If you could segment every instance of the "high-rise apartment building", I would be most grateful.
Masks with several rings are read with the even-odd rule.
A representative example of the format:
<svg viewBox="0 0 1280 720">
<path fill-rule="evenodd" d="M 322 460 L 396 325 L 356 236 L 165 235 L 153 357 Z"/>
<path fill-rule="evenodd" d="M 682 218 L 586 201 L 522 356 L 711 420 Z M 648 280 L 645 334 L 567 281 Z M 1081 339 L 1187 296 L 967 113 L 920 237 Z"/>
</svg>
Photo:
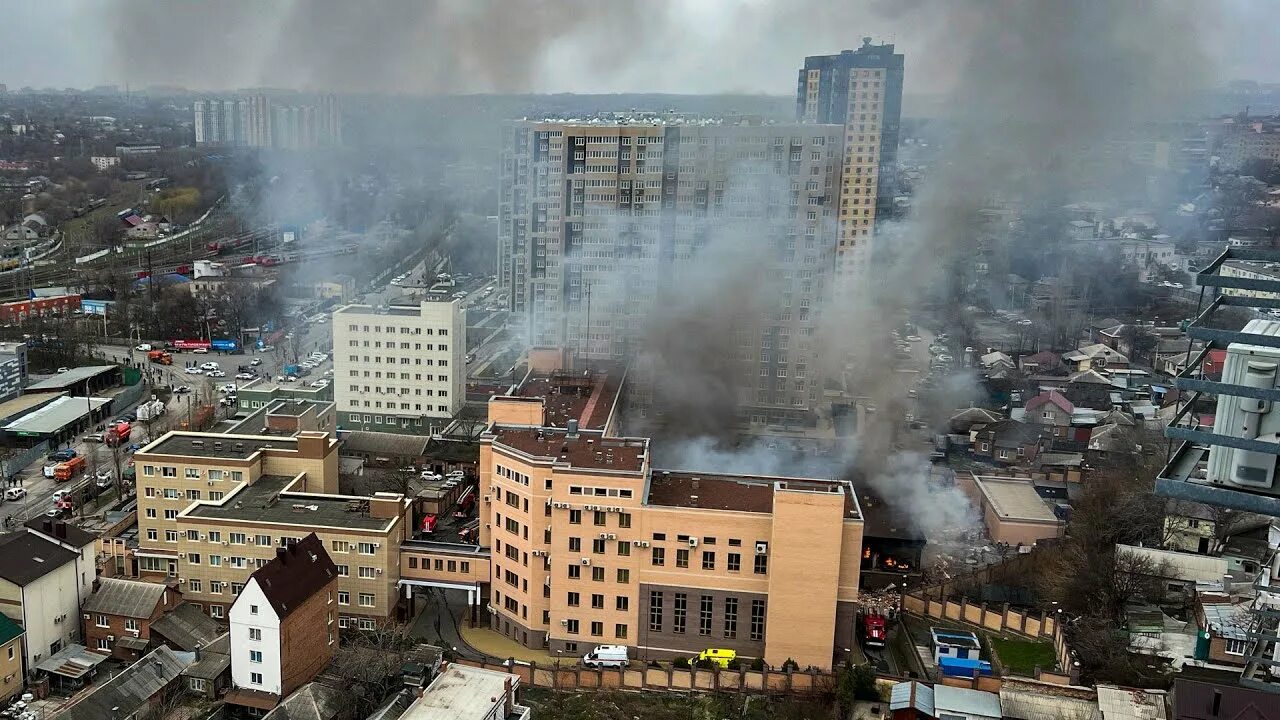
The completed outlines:
<svg viewBox="0 0 1280 720">
<path fill-rule="evenodd" d="M 504 128 L 499 209 L 499 283 L 509 293 L 511 310 L 524 321 L 527 345 L 571 348 L 583 359 L 629 360 L 644 353 L 641 342 L 654 308 L 700 282 L 693 274 L 700 251 L 713 244 L 730 256 L 761 260 L 778 303 L 730 330 L 738 344 L 724 349 L 732 358 L 739 403 L 753 419 L 805 416 L 818 402 L 811 337 L 820 299 L 834 263 L 837 194 L 840 188 L 843 128 L 835 125 L 772 124 L 755 121 L 640 114 L 579 120 L 519 121 Z"/>
<path fill-rule="evenodd" d="M 877 217 L 886 215 L 894 200 L 904 71 L 904 55 L 895 53 L 893 44 L 872 44 L 871 38 L 864 38 L 860 48 L 833 55 L 807 57 L 798 77 L 797 94 L 797 120 L 807 123 L 838 124 L 844 126 L 843 172 L 839 194 L 839 234 L 836 269 L 844 274 L 862 267 L 869 258 L 869 248 Z"/>
<path fill-rule="evenodd" d="M 409 304 L 393 303 L 385 306 L 347 305 L 333 312 L 334 393 L 340 427 L 345 429 L 428 434 L 454 416 L 465 402 L 466 362 L 466 312 L 457 299 L 415 299 Z"/>
<path fill-rule="evenodd" d="M 315 104 L 280 104 L 263 95 L 256 95 L 245 98 L 196 100 L 193 104 L 193 121 L 196 144 L 201 145 L 243 145 L 251 147 L 270 147 L 280 149 L 303 149 L 340 145 L 342 141 L 341 118 L 336 97 L 332 95 L 319 96 Z"/>
</svg>

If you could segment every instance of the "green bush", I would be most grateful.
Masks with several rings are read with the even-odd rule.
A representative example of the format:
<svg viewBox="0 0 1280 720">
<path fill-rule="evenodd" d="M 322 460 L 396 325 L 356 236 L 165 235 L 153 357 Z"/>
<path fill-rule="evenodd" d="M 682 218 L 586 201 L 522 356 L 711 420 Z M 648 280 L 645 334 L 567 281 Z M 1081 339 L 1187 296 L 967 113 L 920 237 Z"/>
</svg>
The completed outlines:
<svg viewBox="0 0 1280 720">
<path fill-rule="evenodd" d="M 756 671 L 764 671 L 764 662 L 762 658 L 756 656 L 751 662 L 749 666 L 751 670 Z"/>
<path fill-rule="evenodd" d="M 690 666 L 689 659 L 682 657 L 677 657 L 673 662 L 673 667 L 681 669 L 688 669 Z"/>
<path fill-rule="evenodd" d="M 727 665 L 727 669 L 736 671 L 741 669 L 741 664 L 737 658 L 734 658 L 729 661 Z"/>
<path fill-rule="evenodd" d="M 699 659 L 695 661 L 694 666 L 698 668 L 705 669 L 711 669 L 715 667 L 715 663 L 709 659 Z"/>
<path fill-rule="evenodd" d="M 782 665 L 781 669 L 785 672 L 788 671 L 798 671 L 799 669 L 798 663 L 791 658 L 788 658 Z"/>
</svg>

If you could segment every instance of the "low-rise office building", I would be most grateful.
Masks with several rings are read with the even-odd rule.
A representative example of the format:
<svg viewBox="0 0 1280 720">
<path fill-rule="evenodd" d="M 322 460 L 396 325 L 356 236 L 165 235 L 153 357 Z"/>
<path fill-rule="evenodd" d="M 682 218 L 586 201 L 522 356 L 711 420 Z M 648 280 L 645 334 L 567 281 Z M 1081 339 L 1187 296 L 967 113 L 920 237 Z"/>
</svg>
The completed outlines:
<svg viewBox="0 0 1280 720">
<path fill-rule="evenodd" d="M 481 543 L 492 551 L 489 626 L 525 645 L 578 656 L 601 644 L 628 645 L 641 658 L 688 656 L 709 647 L 734 649 L 741 657 L 760 657 L 774 666 L 791 659 L 803 666 L 827 667 L 853 643 L 863 526 L 857 497 L 850 483 L 806 478 L 766 477 L 653 469 L 648 438 L 613 437 L 600 430 L 585 430 L 571 417 L 562 429 L 546 423 L 544 399 L 519 396 L 493 398 L 490 404 L 491 425 L 480 441 Z M 603 428 L 609 420 L 592 417 L 599 396 L 588 392 L 577 413 Z"/>
</svg>

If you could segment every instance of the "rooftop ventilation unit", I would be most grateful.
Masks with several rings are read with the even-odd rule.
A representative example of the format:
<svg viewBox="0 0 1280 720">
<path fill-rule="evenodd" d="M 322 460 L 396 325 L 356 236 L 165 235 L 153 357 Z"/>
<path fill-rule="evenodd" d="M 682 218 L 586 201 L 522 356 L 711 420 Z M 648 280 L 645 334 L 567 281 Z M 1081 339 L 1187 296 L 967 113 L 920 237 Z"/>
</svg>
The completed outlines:
<svg viewBox="0 0 1280 720">
<path fill-rule="evenodd" d="M 1277 454 L 1213 445 L 1209 451 L 1208 480 L 1213 484 L 1239 487 L 1269 494 L 1280 494 L 1275 482 Z M 1280 416 L 1271 400 L 1223 394 L 1219 398 L 1213 433 L 1247 440 L 1280 443 Z M 1280 348 L 1237 342 L 1229 344 L 1223 367 L 1221 382 L 1254 390 L 1272 390 L 1277 388 L 1277 377 L 1280 366 Z M 1272 336 L 1280 335 L 1280 322 L 1267 320 L 1253 320 L 1246 326 L 1245 333 Z"/>
</svg>

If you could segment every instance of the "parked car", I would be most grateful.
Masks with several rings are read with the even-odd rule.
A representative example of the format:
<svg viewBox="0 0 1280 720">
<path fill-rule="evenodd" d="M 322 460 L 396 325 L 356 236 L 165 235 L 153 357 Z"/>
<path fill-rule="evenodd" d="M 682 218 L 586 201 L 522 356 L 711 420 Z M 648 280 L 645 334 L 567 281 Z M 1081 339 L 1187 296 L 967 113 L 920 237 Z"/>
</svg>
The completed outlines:
<svg viewBox="0 0 1280 720">
<path fill-rule="evenodd" d="M 206 354 L 208 353 L 208 349 L 204 348 L 197 348 L 192 351 L 195 354 Z"/>
<path fill-rule="evenodd" d="M 66 367 L 60 367 L 56 370 L 59 374 L 68 372 L 70 368 Z"/>
<path fill-rule="evenodd" d="M 207 373 L 208 377 L 218 378 L 227 377 L 227 372 L 220 370 L 212 370 Z"/>
<path fill-rule="evenodd" d="M 198 367 L 189 367 L 185 369 L 185 373 L 191 375 L 201 375 L 205 372 Z"/>
<path fill-rule="evenodd" d="M 147 352 L 153 349 L 152 345 L 144 343 L 145 344 L 140 344 L 136 346 L 135 350 L 142 352 Z"/>
<path fill-rule="evenodd" d="M 48 454 L 46 459 L 52 461 L 65 461 L 77 456 L 77 453 L 74 449 L 66 448 Z"/>
<path fill-rule="evenodd" d="M 83 438 L 84 442 L 91 442 L 100 443 L 104 441 L 104 437 L 103 433 L 98 433 L 96 432 L 87 434 Z"/>
<path fill-rule="evenodd" d="M 326 380 L 318 380 L 310 383 L 310 387 L 315 388 L 323 388 L 328 386 L 330 383 Z"/>
<path fill-rule="evenodd" d="M 190 386 L 184 386 L 186 385 L 173 388 L 172 392 L 176 394 L 183 394 L 190 393 L 192 390 Z"/>
<path fill-rule="evenodd" d="M 21 500 L 23 498 L 28 494 L 26 488 L 16 487 L 14 488 L 9 488 L 4 491 L 4 500 L 9 501 Z"/>
<path fill-rule="evenodd" d="M 211 361 L 203 363 L 199 367 L 203 370 L 220 370 L 220 366 L 218 363 Z"/>
<path fill-rule="evenodd" d="M 249 364 L 252 366 L 259 366 L 262 362 L 260 358 L 255 357 L 251 360 Z"/>
<path fill-rule="evenodd" d="M 622 645 L 599 645 L 582 657 L 582 664 L 588 668 L 609 667 L 626 667 L 629 663 L 627 646 Z"/>
</svg>

